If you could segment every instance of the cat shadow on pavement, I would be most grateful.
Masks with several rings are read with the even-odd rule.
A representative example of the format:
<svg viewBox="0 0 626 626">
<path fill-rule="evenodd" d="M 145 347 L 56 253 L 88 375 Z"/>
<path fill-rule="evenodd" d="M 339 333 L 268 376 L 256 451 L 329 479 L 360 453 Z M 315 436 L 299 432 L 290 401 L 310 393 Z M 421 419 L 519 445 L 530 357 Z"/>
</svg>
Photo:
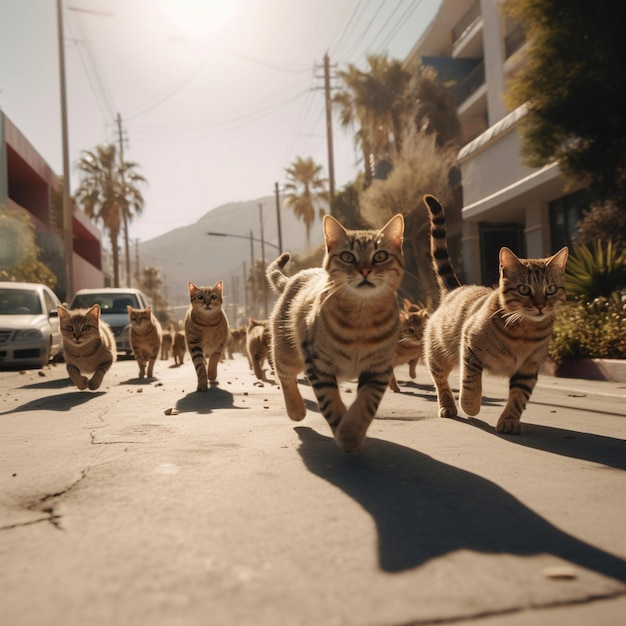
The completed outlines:
<svg viewBox="0 0 626 626">
<path fill-rule="evenodd" d="M 89 401 L 102 395 L 107 392 L 101 391 L 82 391 L 75 388 L 75 390 L 60 394 L 39 398 L 28 402 L 22 405 L 13 407 L 8 411 L 3 411 L 0 415 L 6 415 L 15 413 L 40 410 L 53 411 L 69 411 Z"/>
<path fill-rule="evenodd" d="M 220 409 L 228 409 L 247 408 L 235 406 L 233 394 L 219 387 L 217 383 L 210 383 L 209 389 L 205 392 L 192 391 L 176 402 L 176 409 L 181 413 L 193 413 L 208 414 Z"/>
<path fill-rule="evenodd" d="M 601 464 L 618 469 L 626 470 L 626 441 L 612 437 L 523 422 L 523 434 L 514 436 L 497 434 L 493 426 L 479 419 L 471 418 L 457 420 L 478 428 L 513 444 L 519 445 L 564 456 Z"/>
<path fill-rule="evenodd" d="M 299 451 L 305 465 L 311 472 L 343 491 L 371 515 L 377 527 L 379 562 L 380 569 L 389 572 L 398 572 L 418 567 L 433 559 L 462 550 L 484 553 L 524 556 L 550 554 L 581 567 L 626 583 L 626 561 L 562 531 L 534 512 L 495 483 L 469 472 L 436 460 L 411 448 L 374 438 L 367 439 L 361 452 L 355 455 L 343 454 L 330 438 L 319 434 L 310 428 L 300 426 L 295 429 L 301 441 Z"/>
</svg>

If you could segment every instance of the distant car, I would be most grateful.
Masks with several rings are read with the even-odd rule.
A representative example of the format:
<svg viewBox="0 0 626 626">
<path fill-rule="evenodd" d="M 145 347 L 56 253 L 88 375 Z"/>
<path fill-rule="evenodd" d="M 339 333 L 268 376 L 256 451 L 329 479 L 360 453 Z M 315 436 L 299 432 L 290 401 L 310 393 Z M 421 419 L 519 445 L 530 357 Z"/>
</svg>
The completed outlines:
<svg viewBox="0 0 626 626">
<path fill-rule="evenodd" d="M 144 293 L 137 289 L 129 288 L 102 288 L 98 289 L 81 289 L 76 292 L 69 305 L 69 309 L 86 309 L 98 303 L 101 309 L 101 319 L 108 323 L 114 333 L 118 354 L 132 355 L 132 349 L 130 343 L 130 326 L 127 305 L 140 309 L 144 308 L 150 304 Z"/>
<path fill-rule="evenodd" d="M 57 307 L 61 302 L 53 291 L 43 284 L 22 282 L 0 282 L 0 366 L 44 367 L 50 360 L 61 356 L 63 346 Z"/>
</svg>

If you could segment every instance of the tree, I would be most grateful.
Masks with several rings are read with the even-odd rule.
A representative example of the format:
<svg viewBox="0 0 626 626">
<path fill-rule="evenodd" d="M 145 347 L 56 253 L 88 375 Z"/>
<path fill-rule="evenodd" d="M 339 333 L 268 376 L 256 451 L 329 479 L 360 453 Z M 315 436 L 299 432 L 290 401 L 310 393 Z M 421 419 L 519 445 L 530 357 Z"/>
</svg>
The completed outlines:
<svg viewBox="0 0 626 626">
<path fill-rule="evenodd" d="M 128 162 L 119 164 L 116 159 L 116 149 L 114 144 L 104 144 L 96 147 L 95 151 L 84 151 L 76 166 L 84 175 L 75 194 L 76 201 L 82 204 L 87 215 L 96 221 L 100 221 L 108 232 L 112 250 L 115 288 L 119 286 L 119 254 L 118 241 L 121 228 L 143 209 L 143 198 L 137 184 L 146 180 L 135 171 L 137 164 Z"/>
<path fill-rule="evenodd" d="M 19 281 L 43 283 L 51 288 L 56 287 L 57 279 L 54 273 L 43 263 L 38 258 L 40 250 L 36 243 L 34 226 L 26 212 L 19 209 L 10 209 L 0 204 L 0 281 Z"/>
<path fill-rule="evenodd" d="M 167 311 L 168 303 L 161 293 L 163 282 L 160 275 L 160 268 L 148 266 L 143 269 L 141 274 L 137 276 L 140 289 L 145 292 L 152 302 L 153 312 L 157 318 L 162 323 L 167 323 L 169 317 Z"/>
<path fill-rule="evenodd" d="M 511 80 L 507 98 L 513 106 L 526 105 L 527 112 L 520 131 L 523 139 L 523 157 L 528 165 L 539 167 L 557 161 L 567 181 L 588 186 L 594 197 L 599 200 L 612 199 L 623 202 L 626 197 L 626 117 L 623 110 L 626 99 L 626 82 L 622 80 L 624 39 L 623 25 L 626 21 L 626 4 L 609 0 L 594 2 L 587 0 L 506 0 L 505 11 L 522 21 L 529 45 L 526 64 Z"/>
<path fill-rule="evenodd" d="M 320 203 L 329 203 L 329 194 L 326 188 L 327 179 L 321 177 L 322 166 L 315 163 L 311 157 L 305 158 L 298 156 L 293 164 L 285 170 L 288 181 L 285 185 L 286 196 L 283 202 L 285 206 L 292 208 L 297 218 L 302 220 L 305 225 L 308 245 L 310 249 L 310 231 L 316 215 L 316 209 L 321 219 L 325 213 L 324 208 L 319 206 Z"/>
<path fill-rule="evenodd" d="M 344 90 L 337 93 L 333 99 L 340 112 L 340 121 L 343 128 L 358 126 L 355 136 L 355 143 L 360 146 L 363 157 L 366 187 L 371 183 L 378 161 L 383 158 L 394 160 L 401 152 L 402 133 L 408 108 L 407 104 L 407 87 L 412 76 L 398 60 L 389 60 L 386 55 L 369 55 L 367 59 L 370 71 L 361 71 L 355 65 L 349 64 L 347 69 L 337 73 L 345 86 Z"/>
</svg>

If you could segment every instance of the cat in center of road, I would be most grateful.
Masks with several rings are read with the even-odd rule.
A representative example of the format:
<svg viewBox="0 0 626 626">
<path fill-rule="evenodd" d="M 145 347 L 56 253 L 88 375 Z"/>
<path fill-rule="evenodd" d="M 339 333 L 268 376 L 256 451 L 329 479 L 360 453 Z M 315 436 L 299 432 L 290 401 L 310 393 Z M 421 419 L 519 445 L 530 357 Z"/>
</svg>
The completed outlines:
<svg viewBox="0 0 626 626">
<path fill-rule="evenodd" d="M 104 376 L 117 358 L 116 343 L 110 327 L 100 319 L 100 306 L 96 304 L 90 308 L 69 311 L 62 306 L 57 306 L 63 340 L 63 352 L 68 374 L 78 389 L 82 390 L 87 389 L 96 390 L 101 386 Z M 92 374 L 91 378 L 87 378 L 86 374 Z"/>
<path fill-rule="evenodd" d="M 568 256 L 567 246 L 548 258 L 519 258 L 508 248 L 502 247 L 499 254 L 500 271 L 499 284 L 494 288 L 476 285 L 461 285 L 452 266 L 448 252 L 444 209 L 435 197 L 427 194 L 424 199 L 429 212 L 431 227 L 431 257 L 440 290 L 440 304 L 427 323 L 424 339 L 425 360 L 436 387 L 440 418 L 457 416 L 457 407 L 448 380 L 451 370 L 458 366 L 460 370 L 460 406 L 467 415 L 476 416 L 480 410 L 482 395 L 482 370 L 509 378 L 509 392 L 506 404 L 497 421 L 496 431 L 505 434 L 520 434 L 522 430 L 520 418 L 536 384 L 540 367 L 548 355 L 548 348 L 558 307 L 565 299 L 565 268 Z"/>
<path fill-rule="evenodd" d="M 147 366 L 147 377 L 152 379 L 155 362 L 159 355 L 162 345 L 162 338 L 163 334 L 161 325 L 152 312 L 152 307 L 148 306 L 144 309 L 137 309 L 127 304 L 130 324 L 130 342 L 132 350 L 139 367 L 139 378 L 144 378 L 146 375 L 146 364 Z"/>
<path fill-rule="evenodd" d="M 208 382 L 214 382 L 217 378 L 218 363 L 222 358 L 227 347 L 230 337 L 228 320 L 222 307 L 223 299 L 223 281 L 219 280 L 214 286 L 196 286 L 192 281 L 188 282 L 190 306 L 186 314 L 184 323 L 186 343 L 197 375 L 197 391 L 204 392 L 208 390 Z"/>
<path fill-rule="evenodd" d="M 302 370 L 313 388 L 321 412 L 329 424 L 337 445 L 346 452 L 356 452 L 361 446 L 391 377 L 400 321 L 397 292 L 404 270 L 403 242 L 404 222 L 402 214 L 393 216 L 380 230 L 347 230 L 333 217 L 326 215 L 323 221 L 326 250 L 322 267 L 302 270 L 288 278 L 282 271 L 291 256 L 286 252 L 268 266 L 266 274 L 269 282 L 279 295 L 270 317 L 271 361 L 281 385 L 288 416 L 297 422 L 305 417 L 306 408 L 296 380 Z M 357 379 L 358 383 L 356 398 L 349 408 L 342 402 L 337 381 Z"/>
</svg>

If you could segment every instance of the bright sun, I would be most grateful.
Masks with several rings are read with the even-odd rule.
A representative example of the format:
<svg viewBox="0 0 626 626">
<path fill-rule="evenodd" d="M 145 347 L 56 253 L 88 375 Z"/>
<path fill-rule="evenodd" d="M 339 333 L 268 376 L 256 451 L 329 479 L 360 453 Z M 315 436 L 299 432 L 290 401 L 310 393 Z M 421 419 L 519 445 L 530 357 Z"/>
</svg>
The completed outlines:
<svg viewBox="0 0 626 626">
<path fill-rule="evenodd" d="M 177 26 L 191 34 L 204 34 L 218 29 L 225 24 L 236 11 L 237 3 L 233 0 L 159 0 L 159 8 L 168 21 L 172 21 Z"/>
</svg>

